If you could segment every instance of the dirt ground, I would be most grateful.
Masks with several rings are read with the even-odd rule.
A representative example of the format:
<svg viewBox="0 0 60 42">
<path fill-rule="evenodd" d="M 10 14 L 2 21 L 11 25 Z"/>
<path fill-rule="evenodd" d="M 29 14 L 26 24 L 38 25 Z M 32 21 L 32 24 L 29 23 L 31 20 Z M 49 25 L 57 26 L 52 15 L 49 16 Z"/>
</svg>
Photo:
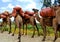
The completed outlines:
<svg viewBox="0 0 60 42">
<path fill-rule="evenodd" d="M 17 40 L 18 36 L 16 33 L 15 36 L 10 36 L 12 35 L 7 33 L 9 32 L 3 32 L 5 33 L 0 33 L 0 42 L 18 42 L 18 38 Z M 43 36 L 38 37 L 38 36 L 33 37 L 35 38 L 31 38 L 31 36 L 26 35 L 28 36 L 24 35 L 21 37 L 21 42 L 42 42 L 42 40 Z M 47 37 L 45 42 L 53 42 L 54 37 Z M 60 42 L 60 38 L 59 37 L 56 41 L 56 42 Z"/>
</svg>

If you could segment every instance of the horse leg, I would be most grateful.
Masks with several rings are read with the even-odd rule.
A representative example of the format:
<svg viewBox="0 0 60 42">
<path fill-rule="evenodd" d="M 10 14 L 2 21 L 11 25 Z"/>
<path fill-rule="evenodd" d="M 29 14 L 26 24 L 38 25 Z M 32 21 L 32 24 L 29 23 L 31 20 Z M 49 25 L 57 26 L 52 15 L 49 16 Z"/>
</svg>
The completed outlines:
<svg viewBox="0 0 60 42">
<path fill-rule="evenodd" d="M 25 35 L 27 35 L 27 22 L 26 25 L 26 31 Z"/>
<path fill-rule="evenodd" d="M 37 26 L 36 24 L 36 26 L 38 34 L 39 37 L 40 35 L 39 30 Z"/>
<path fill-rule="evenodd" d="M 9 35 L 11 32 L 11 19 L 9 23 L 10 30 L 9 31 Z"/>
<path fill-rule="evenodd" d="M 55 42 L 58 37 L 57 28 L 54 28 L 55 30 L 54 34 L 55 32 L 55 37 L 53 41 L 54 42 Z"/>
<path fill-rule="evenodd" d="M 5 24 L 6 23 L 2 22 L 2 27 L 3 25 L 1 33 L 5 32 L 4 31 Z"/>
<path fill-rule="evenodd" d="M 38 34 L 39 37 L 40 35 L 39 30 L 37 26 L 36 21 L 35 22 L 36 27 Z"/>
<path fill-rule="evenodd" d="M 34 28 L 32 38 L 34 38 L 35 32 L 35 27 L 33 25 L 33 30 Z"/>
<path fill-rule="evenodd" d="M 60 26 L 58 30 L 59 32 L 59 39 L 60 37 Z"/>
<path fill-rule="evenodd" d="M 19 22 L 19 35 L 18 36 L 19 42 L 21 42 L 21 24 Z"/>
<path fill-rule="evenodd" d="M 21 35 L 24 35 L 24 22 L 23 25 L 23 34 Z"/>
<path fill-rule="evenodd" d="M 34 38 L 35 33 L 35 29 L 34 22 L 31 22 L 32 25 L 34 30 L 33 29 L 33 33 L 32 38 Z"/>
<path fill-rule="evenodd" d="M 3 28 L 4 26 L 2 21 L 2 26 L 1 33 L 3 33 Z"/>
<path fill-rule="evenodd" d="M 54 31 L 55 37 L 53 41 L 54 42 L 55 42 L 58 37 L 58 35 L 57 31 L 58 31 L 56 26 L 54 26 Z"/>
<path fill-rule="evenodd" d="M 36 19 L 32 16 L 29 20 L 30 24 L 32 25 L 34 30 L 33 29 L 33 33 L 32 38 L 34 38 L 35 32 L 35 28 L 34 19 Z"/>
<path fill-rule="evenodd" d="M 46 27 L 45 27 L 41 29 L 43 29 L 43 32 L 44 36 L 42 41 L 45 41 L 47 31 L 46 33 Z"/>
<path fill-rule="evenodd" d="M 58 29 L 57 31 L 58 25 L 56 18 L 54 18 L 53 21 L 53 25 L 55 37 L 53 41 L 54 42 L 55 42 L 58 37 L 58 32 L 57 34 Z"/>
<path fill-rule="evenodd" d="M 47 31 L 46 33 L 46 28 L 43 18 L 41 18 L 40 21 L 43 32 L 43 36 L 44 36 L 42 40 L 43 41 L 45 41 L 46 35 Z"/>
<path fill-rule="evenodd" d="M 16 30 L 16 26 L 17 27 L 15 23 L 15 28 L 13 33 L 12 35 L 13 37 Z"/>
</svg>

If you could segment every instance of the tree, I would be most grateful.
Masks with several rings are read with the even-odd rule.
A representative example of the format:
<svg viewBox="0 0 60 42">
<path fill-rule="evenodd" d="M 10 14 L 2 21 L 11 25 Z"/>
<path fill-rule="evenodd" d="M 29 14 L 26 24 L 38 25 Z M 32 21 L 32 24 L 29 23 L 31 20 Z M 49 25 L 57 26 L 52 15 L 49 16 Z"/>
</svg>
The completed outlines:
<svg viewBox="0 0 60 42">
<path fill-rule="evenodd" d="M 57 5 L 57 3 L 60 4 L 60 0 L 55 0 L 54 3 L 54 5 Z"/>
<path fill-rule="evenodd" d="M 59 5 L 60 4 L 60 0 L 58 0 Z"/>
<path fill-rule="evenodd" d="M 43 4 L 42 9 L 43 7 L 47 7 L 51 6 L 51 0 L 43 0 Z"/>
<path fill-rule="evenodd" d="M 54 5 L 57 5 L 57 0 L 55 0 L 54 3 Z"/>
</svg>

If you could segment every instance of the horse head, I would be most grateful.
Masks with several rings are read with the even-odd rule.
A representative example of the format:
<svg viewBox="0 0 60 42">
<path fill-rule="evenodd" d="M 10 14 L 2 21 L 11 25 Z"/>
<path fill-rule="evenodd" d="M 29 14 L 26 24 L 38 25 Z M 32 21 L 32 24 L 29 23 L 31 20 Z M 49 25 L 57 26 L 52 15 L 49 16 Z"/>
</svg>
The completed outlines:
<svg viewBox="0 0 60 42">
<path fill-rule="evenodd" d="M 32 11 L 33 10 L 35 14 L 38 13 L 39 10 L 38 9 L 34 9 L 33 7 Z"/>
<path fill-rule="evenodd" d="M 40 11 L 37 9 L 33 9 L 35 8 L 31 9 L 34 11 L 34 16 L 39 17 L 38 13 L 39 14 L 38 12 Z"/>
</svg>

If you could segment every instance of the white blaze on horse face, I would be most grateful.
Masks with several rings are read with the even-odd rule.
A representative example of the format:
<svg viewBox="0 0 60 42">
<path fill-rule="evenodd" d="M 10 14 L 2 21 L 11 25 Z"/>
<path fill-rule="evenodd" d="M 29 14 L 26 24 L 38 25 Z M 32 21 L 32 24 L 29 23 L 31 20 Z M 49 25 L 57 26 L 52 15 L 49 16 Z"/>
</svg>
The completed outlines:
<svg viewBox="0 0 60 42">
<path fill-rule="evenodd" d="M 42 17 L 38 15 L 40 15 L 39 11 L 36 15 L 35 13 L 36 18 L 35 16 L 36 23 L 40 23 L 40 18 L 42 18 Z"/>
<path fill-rule="evenodd" d="M 35 16 L 35 15 L 36 14 L 32 15 Z"/>
</svg>

